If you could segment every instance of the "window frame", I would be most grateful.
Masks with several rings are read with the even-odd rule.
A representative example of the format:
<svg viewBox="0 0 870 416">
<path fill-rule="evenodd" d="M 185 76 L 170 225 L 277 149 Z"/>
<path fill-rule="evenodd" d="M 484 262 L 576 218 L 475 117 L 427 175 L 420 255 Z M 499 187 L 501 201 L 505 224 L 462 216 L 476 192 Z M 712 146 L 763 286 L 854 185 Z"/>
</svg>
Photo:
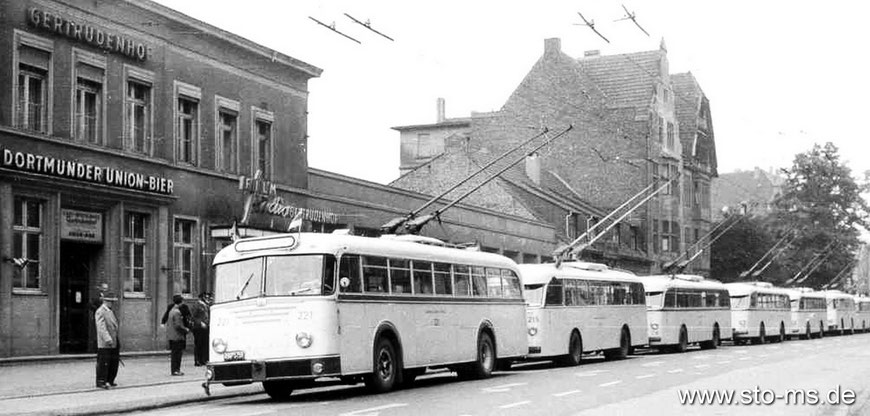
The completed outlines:
<svg viewBox="0 0 870 416">
<path fill-rule="evenodd" d="M 70 110 L 71 114 L 70 123 L 70 136 L 75 142 L 101 146 L 106 144 L 107 132 L 107 77 L 106 73 L 107 65 L 107 60 L 105 56 L 96 54 L 74 47 L 72 51 L 71 80 L 72 90 Z M 100 91 L 99 89 L 96 117 L 95 140 L 79 136 L 79 114 L 78 107 L 79 79 L 92 82 L 97 82 L 92 79 L 79 76 L 79 65 L 87 65 L 102 71 L 102 75 L 99 81 Z"/>
<path fill-rule="evenodd" d="M 125 64 L 124 68 L 123 91 L 123 149 L 127 151 L 148 156 L 154 156 L 154 121 L 155 105 L 154 98 L 155 90 L 154 73 L 150 71 L 145 70 Z M 131 90 L 131 84 L 137 84 L 147 88 L 147 98 L 142 106 L 146 109 L 145 132 L 143 135 L 142 151 L 137 149 L 134 142 L 133 125 L 130 119 L 130 107 L 136 104 L 135 99 L 130 96 Z"/>
<path fill-rule="evenodd" d="M 251 176 L 253 177 L 259 169 L 259 162 L 261 157 L 259 143 L 260 141 L 259 128 L 260 123 L 268 123 L 269 129 L 268 145 L 269 149 L 268 172 L 262 172 L 262 179 L 270 180 L 274 178 L 274 129 L 274 113 L 259 107 L 251 107 Z"/>
<path fill-rule="evenodd" d="M 31 260 L 28 252 L 27 235 L 38 235 L 39 254 L 37 258 L 21 268 L 15 267 L 12 274 L 11 285 L 13 293 L 22 294 L 20 293 L 40 294 L 44 293 L 45 284 L 43 263 L 43 259 L 46 255 L 45 244 L 46 229 L 45 224 L 48 201 L 44 198 L 26 194 L 13 194 L 13 210 L 11 214 L 12 220 L 12 256 L 15 256 L 14 250 L 16 237 L 22 236 L 21 248 L 24 259 Z M 18 203 L 25 204 L 29 202 L 37 203 L 39 212 L 39 227 L 28 226 L 27 211 L 26 206 L 22 207 L 22 224 L 16 224 L 14 212 Z M 35 287 L 29 287 L 28 282 L 27 269 L 35 263 L 37 270 L 38 281 Z M 16 273 L 22 273 L 22 278 L 25 286 L 16 286 Z"/>
<path fill-rule="evenodd" d="M 240 135 L 241 107 L 239 102 L 215 94 L 215 112 L 214 116 L 215 124 L 215 167 L 217 171 L 234 174 L 238 174 L 241 172 L 239 147 L 240 141 Z M 230 158 L 232 162 L 233 166 L 229 167 L 225 166 L 223 162 L 226 151 L 224 147 L 224 126 L 222 122 L 222 114 L 234 115 L 235 121 L 233 132 L 231 154 Z"/>
<path fill-rule="evenodd" d="M 121 246 L 122 254 L 121 258 L 123 289 L 125 298 L 144 298 L 148 296 L 149 290 L 149 285 L 148 276 L 152 269 L 151 263 L 153 258 L 152 251 L 153 247 L 152 240 L 153 231 L 152 230 L 154 214 L 145 210 L 131 209 L 125 209 L 122 214 L 121 233 Z M 137 269 L 132 265 L 134 264 L 135 248 L 138 244 L 142 246 L 142 291 L 128 290 L 128 283 L 130 283 L 130 289 L 135 289 L 135 278 L 134 271 Z M 127 223 L 130 219 L 130 215 L 137 215 L 143 217 L 143 233 L 142 238 L 128 237 L 127 232 Z M 131 251 L 127 254 L 128 244 L 129 242 Z"/>
<path fill-rule="evenodd" d="M 173 251 L 173 262 L 174 262 L 172 283 L 173 285 L 173 293 L 179 293 L 187 297 L 195 297 L 197 290 L 194 289 L 200 286 L 200 265 L 198 253 L 200 252 L 201 243 L 202 239 L 200 235 L 200 222 L 198 218 L 189 216 L 177 215 L 173 217 L 172 239 Z M 185 292 L 179 287 L 178 280 L 183 278 L 183 274 L 182 265 L 179 261 L 179 250 L 190 250 L 190 272 L 188 287 L 189 291 Z M 179 223 L 186 223 L 191 225 L 191 231 L 190 233 L 191 241 L 187 243 L 179 241 L 176 226 Z"/>
<path fill-rule="evenodd" d="M 12 82 L 12 98 L 10 109 L 12 125 L 18 128 L 40 134 L 51 135 L 53 131 L 53 118 L 54 88 L 54 44 L 52 40 L 28 33 L 17 29 L 13 29 L 13 46 L 12 67 L 13 71 Z M 19 76 L 21 72 L 20 50 L 22 46 L 40 50 L 48 54 L 48 59 L 43 89 L 44 109 L 41 118 L 41 130 L 32 130 L 27 127 L 19 125 Z"/>
<path fill-rule="evenodd" d="M 200 143 L 201 134 L 202 94 L 200 87 L 176 80 L 173 82 L 174 90 L 173 116 L 174 124 L 174 159 L 176 163 L 195 166 L 199 166 L 201 158 L 200 157 L 201 152 Z M 188 120 L 191 124 L 190 139 L 190 153 L 186 159 L 182 158 L 181 150 L 184 141 L 182 124 L 183 120 Z M 181 112 L 182 102 L 191 103 L 192 113 L 188 115 Z"/>
</svg>

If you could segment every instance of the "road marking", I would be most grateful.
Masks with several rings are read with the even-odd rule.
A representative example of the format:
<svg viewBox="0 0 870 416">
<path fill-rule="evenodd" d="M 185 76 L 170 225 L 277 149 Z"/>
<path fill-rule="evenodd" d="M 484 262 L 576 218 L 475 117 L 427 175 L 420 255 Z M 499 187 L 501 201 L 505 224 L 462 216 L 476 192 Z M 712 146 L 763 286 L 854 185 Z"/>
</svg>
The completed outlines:
<svg viewBox="0 0 870 416">
<path fill-rule="evenodd" d="M 699 369 L 711 367 L 710 366 L 709 364 L 701 364 L 699 365 L 695 365 L 694 368 Z"/>
<path fill-rule="evenodd" d="M 642 375 L 634 377 L 637 379 L 641 379 L 650 378 L 655 376 L 655 374 L 645 374 L 647 375 Z"/>
<path fill-rule="evenodd" d="M 748 360 L 752 358 L 750 357 L 740 357 L 738 360 L 744 361 L 742 360 Z"/>
<path fill-rule="evenodd" d="M 393 403 L 395 404 L 390 404 L 371 408 L 363 409 L 358 410 L 341 414 L 340 416 L 353 416 L 365 414 L 372 414 L 376 415 L 380 412 L 377 411 L 393 408 L 400 407 L 404 407 L 408 405 L 403 403 Z"/>
<path fill-rule="evenodd" d="M 582 391 L 580 390 L 573 390 L 569 391 L 558 393 L 553 394 L 554 397 L 561 397 L 573 394 L 579 393 Z"/>
<path fill-rule="evenodd" d="M 601 384 L 600 383 L 599 387 L 607 387 L 619 384 L 623 381 L 619 380 L 610 382 Z"/>
<path fill-rule="evenodd" d="M 518 402 L 510 404 L 499 406 L 499 408 L 504 409 L 506 409 L 520 406 L 531 403 L 531 401 L 520 401 L 522 402 Z"/>
<path fill-rule="evenodd" d="M 481 389 L 485 392 L 493 393 L 498 392 L 505 392 L 509 391 L 512 387 L 523 386 L 529 383 L 511 383 L 508 384 L 483 388 Z"/>
<path fill-rule="evenodd" d="M 706 359 L 711 357 L 711 355 L 706 354 L 702 354 L 700 355 L 696 355 L 691 358 L 698 360 Z"/>
<path fill-rule="evenodd" d="M 724 360 L 722 361 L 718 361 L 717 364 L 728 364 L 732 362 L 729 360 Z"/>
<path fill-rule="evenodd" d="M 643 367 L 655 367 L 659 366 L 665 362 L 666 361 L 653 361 L 653 362 L 642 364 L 640 365 Z"/>
<path fill-rule="evenodd" d="M 672 374 L 679 373 L 685 371 L 682 369 L 675 369 L 673 370 L 668 370 L 667 372 Z"/>
<path fill-rule="evenodd" d="M 746 350 L 736 350 L 732 352 L 735 354 L 746 354 L 749 352 Z"/>
<path fill-rule="evenodd" d="M 606 372 L 609 370 L 592 370 L 594 371 L 590 371 L 577 373 L 574 374 L 578 377 L 589 377 L 599 375 L 604 372 Z"/>
</svg>

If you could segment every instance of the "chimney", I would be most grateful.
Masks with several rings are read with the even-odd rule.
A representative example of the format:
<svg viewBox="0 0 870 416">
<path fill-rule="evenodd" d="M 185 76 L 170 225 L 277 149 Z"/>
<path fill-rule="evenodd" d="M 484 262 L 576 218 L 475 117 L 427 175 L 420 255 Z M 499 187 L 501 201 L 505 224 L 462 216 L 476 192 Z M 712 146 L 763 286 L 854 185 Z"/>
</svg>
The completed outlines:
<svg viewBox="0 0 870 416">
<path fill-rule="evenodd" d="M 537 185 L 540 185 L 541 181 L 541 167 L 540 160 L 537 153 L 533 153 L 525 158 L 525 172 L 531 181 Z"/>
<path fill-rule="evenodd" d="M 596 57 L 600 56 L 600 50 L 588 50 L 584 52 L 584 57 L 587 58 Z"/>
<path fill-rule="evenodd" d="M 545 44 L 544 55 L 553 53 L 556 54 L 561 53 L 561 42 L 560 38 L 550 38 L 545 40 Z"/>
<path fill-rule="evenodd" d="M 436 101 L 436 123 L 440 123 L 445 121 L 446 117 L 445 116 L 445 110 L 446 104 L 444 98 L 439 97 Z"/>
</svg>

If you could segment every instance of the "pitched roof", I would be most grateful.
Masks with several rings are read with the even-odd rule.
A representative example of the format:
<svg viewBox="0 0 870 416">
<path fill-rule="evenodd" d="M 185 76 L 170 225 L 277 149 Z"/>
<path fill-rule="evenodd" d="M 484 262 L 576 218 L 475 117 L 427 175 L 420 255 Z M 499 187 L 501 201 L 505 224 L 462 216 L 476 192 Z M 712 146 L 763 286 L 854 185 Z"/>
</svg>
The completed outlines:
<svg viewBox="0 0 870 416">
<path fill-rule="evenodd" d="M 679 123 L 680 140 L 683 148 L 683 158 L 692 157 L 692 148 L 698 128 L 698 119 L 703 92 L 692 74 L 688 73 L 672 74 L 671 79 L 674 91 L 676 116 Z"/>
<path fill-rule="evenodd" d="M 618 108 L 623 107 L 637 107 L 649 105 L 654 94 L 656 81 L 661 78 L 661 62 L 666 52 L 662 50 L 654 50 L 633 53 L 610 55 L 594 55 L 581 58 L 576 60 L 583 70 L 598 86 L 607 96 L 610 107 Z"/>
</svg>

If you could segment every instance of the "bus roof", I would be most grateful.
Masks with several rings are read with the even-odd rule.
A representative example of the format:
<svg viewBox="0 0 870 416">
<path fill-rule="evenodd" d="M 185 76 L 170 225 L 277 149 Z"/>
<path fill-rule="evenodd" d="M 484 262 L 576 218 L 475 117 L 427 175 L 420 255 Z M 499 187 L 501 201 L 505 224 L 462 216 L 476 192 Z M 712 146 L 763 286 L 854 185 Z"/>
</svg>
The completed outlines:
<svg viewBox="0 0 870 416">
<path fill-rule="evenodd" d="M 726 286 L 722 282 L 712 279 L 706 279 L 701 276 L 693 275 L 675 274 L 677 275 L 661 275 L 641 276 L 646 292 L 652 292 L 665 291 L 666 289 L 675 287 L 682 288 L 688 288 L 718 290 L 725 290 Z"/>
<path fill-rule="evenodd" d="M 424 243 L 411 239 L 380 238 L 335 234 L 313 233 L 296 233 L 263 237 L 249 238 L 239 240 L 221 250 L 215 257 L 213 265 L 264 256 L 296 254 L 337 254 L 347 252 L 363 255 L 406 258 L 438 262 L 445 262 L 505 268 L 516 270 L 516 264 L 513 260 L 497 254 L 436 245 L 429 239 Z"/>
<path fill-rule="evenodd" d="M 729 283 L 725 284 L 731 296 L 739 296 L 748 295 L 752 293 L 788 294 L 788 290 L 774 286 L 768 282 L 739 282 L 737 283 Z"/>
<path fill-rule="evenodd" d="M 815 291 L 809 288 L 791 288 L 786 290 L 791 300 L 798 300 L 802 298 L 812 298 L 825 299 L 826 297 L 824 293 Z"/>
<path fill-rule="evenodd" d="M 524 285 L 531 285 L 544 284 L 550 281 L 553 277 L 566 278 L 598 280 L 608 280 L 626 282 L 642 282 L 635 274 L 625 271 L 611 269 L 605 265 L 596 263 L 576 262 L 563 262 L 558 269 L 553 263 L 537 264 L 522 264 L 518 265 L 520 271 L 522 275 L 521 279 Z"/>
<path fill-rule="evenodd" d="M 850 294 L 837 290 L 828 290 L 824 291 L 819 292 L 825 295 L 824 296 L 828 299 L 837 299 L 850 298 L 854 299 L 854 296 Z"/>
</svg>

